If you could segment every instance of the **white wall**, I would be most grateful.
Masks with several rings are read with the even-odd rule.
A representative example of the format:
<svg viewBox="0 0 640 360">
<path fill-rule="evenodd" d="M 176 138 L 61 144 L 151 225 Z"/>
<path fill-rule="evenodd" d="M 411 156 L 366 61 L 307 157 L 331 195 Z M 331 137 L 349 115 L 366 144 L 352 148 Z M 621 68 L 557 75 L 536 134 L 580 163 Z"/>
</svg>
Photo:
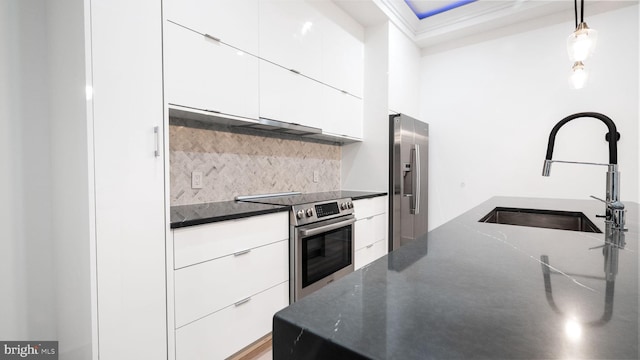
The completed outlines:
<svg viewBox="0 0 640 360">
<path fill-rule="evenodd" d="M 420 105 L 420 77 L 415 75 L 420 73 L 420 49 L 401 31 L 393 24 L 389 24 L 389 45 L 388 49 L 389 65 L 388 73 L 389 91 L 389 110 L 393 113 L 403 113 L 415 118 L 419 117 Z"/>
<path fill-rule="evenodd" d="M 412 41 L 391 22 L 387 21 L 380 24 L 365 28 L 365 56 L 363 130 L 364 142 L 344 146 L 342 150 L 342 164 L 341 179 L 342 189 L 381 191 L 388 191 L 389 125 L 388 113 L 403 113 L 413 117 L 419 117 L 419 108 L 420 78 L 414 75 L 420 73 L 420 51 Z"/>
<path fill-rule="evenodd" d="M 60 359 L 91 359 L 91 332 L 89 253 L 90 237 L 88 217 L 89 210 L 86 109 L 85 105 L 84 28 L 82 0 L 10 0 L 0 2 L 0 114 L 0 227 L 3 233 L 0 249 L 3 259 L 0 263 L 0 320 L 0 340 L 58 340 Z"/>
<path fill-rule="evenodd" d="M 91 345 L 95 335 L 95 316 L 93 312 L 92 289 L 95 289 L 95 273 L 92 269 L 92 259 L 96 257 L 93 249 L 95 242 L 94 228 L 95 224 L 90 185 L 93 181 L 90 161 L 92 130 L 88 115 L 86 92 L 87 78 L 86 40 L 85 36 L 88 32 L 85 19 L 88 15 L 88 0 L 58 0 L 46 1 L 47 21 L 47 47 L 49 54 L 47 72 L 49 76 L 49 105 L 52 174 L 51 197 L 53 206 L 52 221 L 53 254 L 56 260 L 57 325 L 60 359 L 90 359 L 95 350 Z"/>
<path fill-rule="evenodd" d="M 571 64 L 566 53 L 566 40 L 574 24 L 563 24 L 539 28 L 534 26 L 530 32 L 509 35 L 509 28 L 504 29 L 504 37 L 439 53 L 426 55 L 422 58 L 421 71 L 420 117 L 430 124 L 430 228 L 435 227 L 495 195 L 586 199 L 591 194 L 604 198 L 606 168 L 576 165 L 554 164 L 550 178 L 541 177 L 541 171 L 550 130 L 559 120 L 573 113 L 587 111 L 601 112 L 614 120 L 622 137 L 618 144 L 618 157 L 621 174 L 621 200 L 639 201 L 638 100 L 638 5 L 586 18 L 589 26 L 599 31 L 598 47 L 593 57 L 586 62 L 592 78 L 583 90 L 570 90 L 567 80 Z M 576 119 L 562 128 L 557 137 L 553 159 L 599 162 L 608 162 L 608 150 L 604 137 L 607 129 L 598 119 Z"/>
<path fill-rule="evenodd" d="M 50 143 L 48 135 L 50 127 L 47 115 L 47 79 L 46 66 L 45 17 L 44 0 L 14 0 L 0 2 L 0 200 L 0 228 L 3 234 L 0 243 L 0 252 L 3 256 L 0 262 L 0 279 L 2 286 L 0 299 L 0 339 L 11 340 L 42 340 L 56 338 L 55 289 L 53 271 L 54 267 L 51 231 L 51 201 L 50 192 L 51 168 L 49 159 Z"/>
<path fill-rule="evenodd" d="M 385 23 L 365 29 L 365 57 L 363 115 L 363 132 L 364 142 L 345 145 L 342 149 L 341 178 L 341 189 L 381 191 L 388 191 L 388 146 L 389 136 L 388 113 L 388 45 L 388 32 L 391 25 L 386 22 Z"/>
</svg>

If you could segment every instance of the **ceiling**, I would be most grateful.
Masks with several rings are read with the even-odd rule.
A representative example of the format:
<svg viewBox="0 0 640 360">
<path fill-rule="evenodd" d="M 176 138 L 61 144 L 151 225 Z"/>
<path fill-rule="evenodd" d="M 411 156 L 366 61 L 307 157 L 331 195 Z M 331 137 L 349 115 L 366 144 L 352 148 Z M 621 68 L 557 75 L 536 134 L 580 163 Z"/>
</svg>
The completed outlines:
<svg viewBox="0 0 640 360">
<path fill-rule="evenodd" d="M 480 40 L 504 36 L 505 32 L 512 33 L 524 31 L 537 27 L 567 22 L 567 33 L 572 32 L 574 25 L 574 0 L 478 0 L 425 18 L 420 20 L 404 0 L 332 0 L 357 21 L 365 27 L 379 24 L 389 19 L 421 48 L 435 50 L 449 48 Z M 638 0 L 585 0 L 585 22 L 589 16 L 627 6 L 638 4 Z M 433 0 L 409 0 L 420 11 L 427 11 L 461 1 L 451 0 L 447 1 Z"/>
</svg>

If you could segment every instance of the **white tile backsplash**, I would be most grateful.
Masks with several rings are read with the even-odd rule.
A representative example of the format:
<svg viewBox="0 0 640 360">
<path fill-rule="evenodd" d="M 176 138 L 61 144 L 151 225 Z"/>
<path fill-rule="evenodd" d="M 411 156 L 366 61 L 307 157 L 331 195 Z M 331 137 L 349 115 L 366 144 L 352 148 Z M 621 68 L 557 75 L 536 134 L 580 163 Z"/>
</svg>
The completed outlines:
<svg viewBox="0 0 640 360">
<path fill-rule="evenodd" d="M 252 131 L 245 133 L 232 132 L 225 128 L 178 119 L 171 119 L 170 128 L 170 176 L 171 206 L 233 200 L 236 195 L 249 195 L 291 191 L 312 192 L 340 190 L 341 146 L 317 142 L 302 141 L 294 138 L 276 138 L 267 133 Z M 203 187 L 199 189 L 191 189 L 191 174 L 195 170 L 203 173 Z M 319 179 L 318 183 L 313 182 L 313 171 L 318 171 Z"/>
</svg>

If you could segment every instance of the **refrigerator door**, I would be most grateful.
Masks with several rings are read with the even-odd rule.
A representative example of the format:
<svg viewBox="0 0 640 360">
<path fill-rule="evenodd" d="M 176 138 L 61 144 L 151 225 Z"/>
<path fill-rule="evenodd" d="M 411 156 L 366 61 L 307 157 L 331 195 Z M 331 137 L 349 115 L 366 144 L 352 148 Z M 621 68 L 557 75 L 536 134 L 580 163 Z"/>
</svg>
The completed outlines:
<svg viewBox="0 0 640 360">
<path fill-rule="evenodd" d="M 428 124 L 419 121 L 402 114 L 390 116 L 390 130 L 391 135 L 390 144 L 390 215 L 390 250 L 395 249 L 426 234 L 427 230 L 427 202 L 428 198 L 427 187 L 428 151 Z"/>
</svg>

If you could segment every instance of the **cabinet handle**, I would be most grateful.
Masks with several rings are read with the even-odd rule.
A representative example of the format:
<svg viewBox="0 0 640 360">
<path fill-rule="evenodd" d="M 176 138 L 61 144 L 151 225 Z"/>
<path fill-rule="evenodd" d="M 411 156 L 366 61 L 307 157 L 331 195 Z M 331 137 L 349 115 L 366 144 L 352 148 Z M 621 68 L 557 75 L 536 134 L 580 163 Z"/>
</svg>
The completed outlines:
<svg viewBox="0 0 640 360">
<path fill-rule="evenodd" d="M 370 220 L 374 218 L 374 216 L 369 216 L 371 217 L 367 217 L 366 220 Z"/>
<path fill-rule="evenodd" d="M 248 250 L 244 250 L 239 252 L 234 253 L 233 255 L 237 257 L 238 256 L 240 256 L 248 253 L 251 252 L 251 249 L 246 249 Z"/>
<path fill-rule="evenodd" d="M 369 244 L 371 245 L 366 246 L 367 249 L 373 247 L 374 244 Z"/>
<path fill-rule="evenodd" d="M 204 34 L 204 38 L 205 37 L 209 39 L 213 40 L 217 42 L 221 42 L 221 39 L 213 36 L 209 34 Z"/>
<path fill-rule="evenodd" d="M 348 94 L 348 92 L 344 90 L 339 90 L 344 94 Z"/>
<path fill-rule="evenodd" d="M 247 298 L 241 300 L 233 304 L 237 307 L 244 304 L 250 301 L 251 299 L 251 297 L 247 297 Z"/>
<path fill-rule="evenodd" d="M 299 75 L 301 74 L 300 71 L 294 69 L 290 69 L 288 70 L 294 73 Z"/>
<path fill-rule="evenodd" d="M 154 128 L 155 140 L 155 148 L 154 155 L 155 157 L 159 157 L 160 155 L 160 149 L 159 130 L 159 126 L 155 126 Z"/>
</svg>

